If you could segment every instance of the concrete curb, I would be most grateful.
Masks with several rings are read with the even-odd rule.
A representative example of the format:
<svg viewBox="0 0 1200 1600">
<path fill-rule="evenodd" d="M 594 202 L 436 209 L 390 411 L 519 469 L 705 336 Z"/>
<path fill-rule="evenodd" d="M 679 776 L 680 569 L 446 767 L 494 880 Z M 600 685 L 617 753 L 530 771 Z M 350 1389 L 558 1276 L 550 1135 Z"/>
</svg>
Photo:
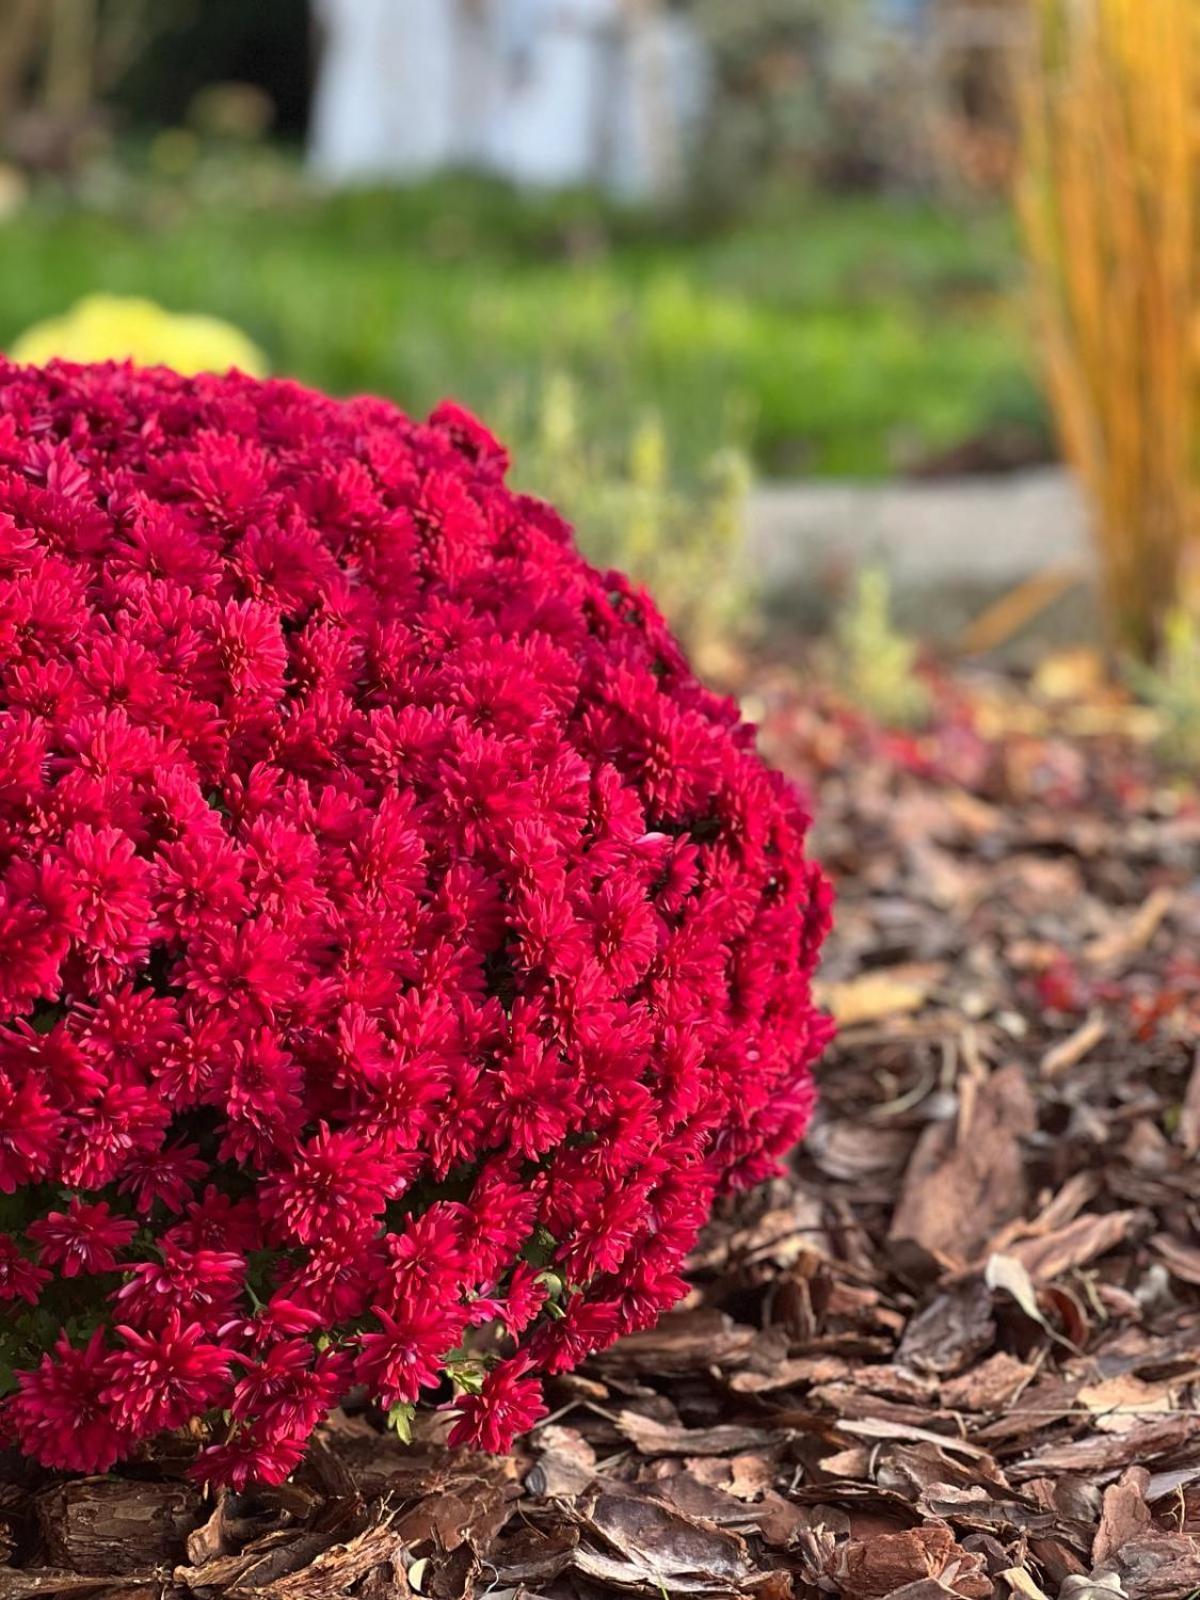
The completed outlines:
<svg viewBox="0 0 1200 1600">
<path fill-rule="evenodd" d="M 746 560 L 769 610 L 806 623 L 818 622 L 856 569 L 867 564 L 883 565 L 891 576 L 898 615 L 935 637 L 954 632 L 989 602 L 1035 573 L 1058 567 L 1077 569 L 1084 580 L 1092 573 L 1086 506 L 1074 479 L 1062 468 L 1040 468 L 1011 474 L 925 482 L 890 482 L 879 485 L 825 481 L 761 484 L 753 493 L 748 515 Z M 1054 608 L 1056 632 L 1065 624 L 1067 635 L 1092 625 L 1091 585 L 1082 581 L 1079 592 Z"/>
</svg>

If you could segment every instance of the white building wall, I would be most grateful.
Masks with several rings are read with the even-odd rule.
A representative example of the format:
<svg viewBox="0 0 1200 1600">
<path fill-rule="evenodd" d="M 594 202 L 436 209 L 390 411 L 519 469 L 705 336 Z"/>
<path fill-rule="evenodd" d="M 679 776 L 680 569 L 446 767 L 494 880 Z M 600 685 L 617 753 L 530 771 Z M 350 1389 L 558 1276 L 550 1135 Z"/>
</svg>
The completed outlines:
<svg viewBox="0 0 1200 1600">
<path fill-rule="evenodd" d="M 404 179 L 465 165 L 495 171 L 523 184 L 550 188 L 592 183 L 631 198 L 646 198 L 672 191 L 683 178 L 688 132 L 703 105 L 706 63 L 699 42 L 683 20 L 646 10 L 634 0 L 313 0 L 323 40 L 313 112 L 309 159 L 315 173 L 333 183 Z"/>
</svg>

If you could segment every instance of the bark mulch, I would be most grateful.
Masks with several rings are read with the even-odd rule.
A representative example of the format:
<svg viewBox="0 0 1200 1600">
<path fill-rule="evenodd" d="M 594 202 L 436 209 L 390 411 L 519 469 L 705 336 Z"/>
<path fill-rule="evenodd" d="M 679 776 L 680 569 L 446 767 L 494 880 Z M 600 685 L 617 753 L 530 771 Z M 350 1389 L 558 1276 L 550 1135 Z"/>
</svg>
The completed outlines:
<svg viewBox="0 0 1200 1600">
<path fill-rule="evenodd" d="M 918 738 L 885 734 L 777 669 L 755 673 L 746 693 L 773 759 L 811 780 L 820 820 L 816 845 L 839 880 L 841 915 L 822 981 L 843 1031 L 823 1070 L 823 1110 L 790 1174 L 716 1217 L 694 1259 L 691 1298 L 655 1330 L 626 1341 L 552 1389 L 553 1416 L 507 1460 L 450 1455 L 430 1432 L 405 1446 L 364 1415 L 338 1415 L 294 1483 L 259 1494 L 206 1498 L 184 1480 L 188 1444 L 105 1479 L 59 1480 L 0 1463 L 0 1600 L 47 1596 L 332 1600 L 337 1596 L 758 1597 L 1182 1600 L 1200 1588 L 1200 807 L 1152 758 L 1145 715 L 1099 689 L 1056 702 L 1052 672 L 1037 690 L 1002 682 L 941 680 L 934 731 Z"/>
</svg>

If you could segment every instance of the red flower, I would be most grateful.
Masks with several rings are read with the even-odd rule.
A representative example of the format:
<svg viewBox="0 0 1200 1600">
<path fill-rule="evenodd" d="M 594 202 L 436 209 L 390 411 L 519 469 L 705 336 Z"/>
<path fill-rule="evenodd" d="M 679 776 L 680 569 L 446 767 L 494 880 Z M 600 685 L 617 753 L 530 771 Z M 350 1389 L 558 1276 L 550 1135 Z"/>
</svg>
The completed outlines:
<svg viewBox="0 0 1200 1600">
<path fill-rule="evenodd" d="M 0 1301 L 24 1300 L 31 1304 L 37 1304 L 42 1287 L 52 1278 L 50 1273 L 26 1259 L 13 1239 L 7 1235 L 0 1235 Z"/>
<path fill-rule="evenodd" d="M 201 1453 L 189 1474 L 199 1482 L 227 1485 L 239 1493 L 251 1485 L 273 1485 L 283 1482 L 301 1464 L 308 1441 L 308 1435 L 287 1438 L 252 1426 L 238 1432 L 228 1443 L 211 1446 Z"/>
<path fill-rule="evenodd" d="M 262 1205 L 264 1215 L 275 1222 L 282 1240 L 311 1245 L 347 1237 L 370 1236 L 394 1188 L 393 1165 L 350 1132 L 333 1133 L 323 1124 L 316 1135 L 298 1152 L 285 1172 L 263 1184 Z"/>
<path fill-rule="evenodd" d="M 533 1266 L 526 1262 L 518 1262 L 511 1275 L 500 1309 L 499 1315 L 509 1333 L 518 1338 L 534 1320 L 547 1300 L 547 1286 Z"/>
<path fill-rule="evenodd" d="M 116 1253 L 128 1245 L 136 1233 L 136 1223 L 113 1215 L 106 1203 L 87 1204 L 72 1196 L 66 1212 L 53 1212 L 29 1225 L 27 1236 L 39 1246 L 39 1260 L 43 1266 L 56 1267 L 64 1278 L 114 1271 L 117 1265 Z"/>
<path fill-rule="evenodd" d="M 307 1438 L 344 1392 L 348 1382 L 350 1361 L 342 1351 L 330 1349 L 315 1355 L 312 1346 L 305 1339 L 292 1339 L 273 1344 L 262 1361 L 251 1367 L 234 1388 L 230 1410 L 235 1419 L 252 1421 L 260 1434 L 274 1438 Z"/>
<path fill-rule="evenodd" d="M 210 1166 L 200 1157 L 198 1145 L 188 1144 L 166 1147 L 135 1156 L 126 1163 L 117 1187 L 119 1193 L 132 1195 L 138 1213 L 150 1212 L 156 1202 L 161 1202 L 169 1211 L 180 1212 L 192 1195 L 192 1186 L 206 1177 Z"/>
<path fill-rule="evenodd" d="M 462 1335 L 468 1321 L 465 1310 L 421 1301 L 400 1306 L 394 1315 L 378 1309 L 375 1313 L 383 1331 L 363 1333 L 355 1377 L 385 1406 L 416 1400 L 423 1387 L 434 1387 L 439 1380 L 442 1361 Z"/>
<path fill-rule="evenodd" d="M 79 1188 L 97 1189 L 112 1181 L 130 1162 L 138 1159 L 161 1141 L 170 1119 L 170 1111 L 154 1093 L 148 1082 L 113 1082 L 98 1097 L 84 1101 L 69 1124 L 60 1162 L 61 1179 L 66 1183 Z"/>
<path fill-rule="evenodd" d="M 125 1325 L 116 1329 L 127 1348 L 114 1354 L 109 1364 L 110 1387 L 103 1394 L 119 1420 L 140 1436 L 164 1429 L 177 1428 L 219 1403 L 226 1394 L 231 1353 L 208 1341 L 204 1329 L 197 1323 L 185 1324 L 177 1308 L 170 1309 L 159 1331 L 145 1335 Z"/>
<path fill-rule="evenodd" d="M 54 994 L 58 984 L 61 967 L 70 945 L 70 928 L 36 898 L 33 869 L 18 861 L 0 883 L 0 1019 L 14 1017 L 38 999 Z"/>
<path fill-rule="evenodd" d="M 105 1472 L 128 1450 L 133 1438 L 105 1397 L 112 1371 L 112 1359 L 105 1349 L 103 1335 L 98 1329 L 86 1347 L 77 1350 L 63 1336 L 35 1369 L 18 1374 L 18 1391 L 8 1404 L 7 1416 L 21 1448 L 46 1467 L 89 1473 Z"/>
<path fill-rule="evenodd" d="M 479 1393 L 463 1395 L 453 1403 L 459 1418 L 449 1436 L 451 1447 L 464 1446 L 494 1453 L 506 1451 L 516 1435 L 529 1429 L 548 1414 L 538 1381 L 528 1375 L 531 1363 L 528 1357 L 524 1356 L 498 1365 L 484 1379 Z"/>
<path fill-rule="evenodd" d="M 127 965 L 147 955 L 153 934 L 148 865 L 136 857 L 133 841 L 120 829 L 79 824 L 69 830 L 63 842 L 63 863 L 69 873 L 77 905 L 80 942 L 90 951 Z"/>
<path fill-rule="evenodd" d="M 18 1084 L 0 1069 L 0 1193 L 11 1194 L 28 1181 L 43 1181 L 52 1171 L 55 1135 L 59 1124 L 59 1118 L 32 1075 Z"/>
<path fill-rule="evenodd" d="M 130 1281 L 118 1291 L 113 1302 L 116 1313 L 129 1322 L 148 1327 L 161 1327 L 175 1313 L 212 1331 L 228 1319 L 244 1286 L 246 1263 L 238 1253 L 201 1248 L 188 1250 L 178 1243 L 168 1243 L 162 1251 L 162 1261 L 147 1262 L 133 1267 Z"/>
</svg>

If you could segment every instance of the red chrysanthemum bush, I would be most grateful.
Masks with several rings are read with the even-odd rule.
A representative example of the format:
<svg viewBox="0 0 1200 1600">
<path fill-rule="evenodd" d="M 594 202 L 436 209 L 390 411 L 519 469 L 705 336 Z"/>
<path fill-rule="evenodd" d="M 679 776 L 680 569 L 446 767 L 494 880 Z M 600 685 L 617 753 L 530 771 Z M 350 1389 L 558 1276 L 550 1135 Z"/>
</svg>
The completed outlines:
<svg viewBox="0 0 1200 1600">
<path fill-rule="evenodd" d="M 338 403 L 286 383 L 59 364 L 44 371 L 0 365 L 0 1391 L 0 1425 L 25 1453 L 52 1467 L 102 1471 L 161 1430 L 205 1423 L 198 1477 L 233 1484 L 285 1477 L 328 1408 L 353 1391 L 388 1409 L 425 1400 L 456 1412 L 453 1440 L 497 1450 L 544 1414 L 539 1381 L 652 1320 L 681 1293 L 679 1268 L 718 1192 L 760 1180 L 804 1129 L 827 1025 L 810 1002 L 809 975 L 829 918 L 829 889 L 804 852 L 806 816 L 798 795 L 760 762 L 733 706 L 701 688 L 648 600 L 584 563 L 553 510 L 504 486 L 504 452 L 476 422 L 449 405 L 419 425 L 377 399 Z"/>
</svg>

